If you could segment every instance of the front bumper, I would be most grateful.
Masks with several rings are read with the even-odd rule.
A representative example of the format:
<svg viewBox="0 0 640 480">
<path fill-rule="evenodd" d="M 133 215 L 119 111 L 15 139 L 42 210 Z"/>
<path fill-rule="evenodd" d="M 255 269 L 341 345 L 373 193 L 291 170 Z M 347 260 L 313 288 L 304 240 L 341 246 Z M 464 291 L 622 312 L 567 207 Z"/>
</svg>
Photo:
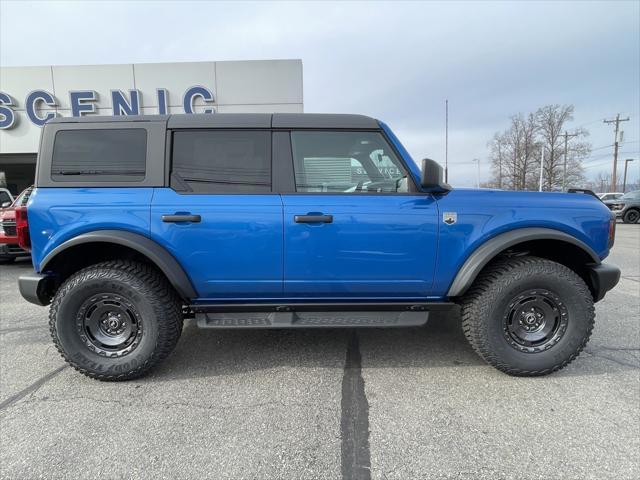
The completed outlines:
<svg viewBox="0 0 640 480">
<path fill-rule="evenodd" d="M 623 204 L 612 204 L 608 206 L 614 215 L 615 214 L 618 218 L 622 216 L 625 210 L 625 205 Z"/>
<path fill-rule="evenodd" d="M 602 300 L 607 292 L 615 287 L 619 281 L 621 272 L 619 268 L 615 266 L 607 264 L 591 265 L 588 270 L 591 281 L 593 297 L 595 302 Z"/>
<path fill-rule="evenodd" d="M 19 290 L 23 298 L 29 302 L 37 305 L 44 306 L 48 305 L 51 301 L 51 294 L 49 293 L 53 284 L 53 278 L 50 276 L 34 273 L 28 273 L 20 276 L 18 280 Z"/>
<path fill-rule="evenodd" d="M 16 244 L 0 243 L 0 257 L 17 257 L 28 256 L 30 252 L 27 252 L 21 248 Z"/>
</svg>

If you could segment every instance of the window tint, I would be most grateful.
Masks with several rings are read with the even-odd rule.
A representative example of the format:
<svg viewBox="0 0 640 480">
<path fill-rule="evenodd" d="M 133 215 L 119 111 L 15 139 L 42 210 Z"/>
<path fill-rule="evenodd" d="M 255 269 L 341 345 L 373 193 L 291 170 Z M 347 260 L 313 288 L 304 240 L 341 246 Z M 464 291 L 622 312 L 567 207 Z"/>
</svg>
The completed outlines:
<svg viewBox="0 0 640 480">
<path fill-rule="evenodd" d="M 296 188 L 298 192 L 357 193 L 369 192 L 384 193 L 409 191 L 409 185 L 406 171 L 382 135 L 376 132 L 291 132 Z"/>
<path fill-rule="evenodd" d="M 11 198 L 7 192 L 2 190 L 0 190 L 0 204 L 8 202 L 11 202 Z"/>
<path fill-rule="evenodd" d="M 62 130 L 56 133 L 53 151 L 52 166 L 52 178 L 57 181 L 75 181 L 89 177 L 94 181 L 112 181 L 116 175 L 120 181 L 136 181 L 143 180 L 145 176 L 146 152 L 146 129 L 80 129 L 78 130 Z"/>
<path fill-rule="evenodd" d="M 178 191 L 189 191 L 199 193 L 258 193 L 271 191 L 271 161 L 270 132 L 264 131 L 211 131 L 176 131 L 173 135 L 173 146 L 171 187 Z"/>
</svg>

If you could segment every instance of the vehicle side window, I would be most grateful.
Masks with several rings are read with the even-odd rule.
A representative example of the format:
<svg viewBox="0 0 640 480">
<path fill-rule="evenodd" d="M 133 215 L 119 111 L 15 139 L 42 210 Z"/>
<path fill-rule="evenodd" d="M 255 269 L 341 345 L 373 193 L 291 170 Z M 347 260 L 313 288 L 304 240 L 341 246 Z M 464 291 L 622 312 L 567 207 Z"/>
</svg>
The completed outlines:
<svg viewBox="0 0 640 480">
<path fill-rule="evenodd" d="M 52 179 L 59 181 L 75 181 L 87 179 L 94 181 L 111 181 L 115 175 L 123 181 L 139 181 L 144 179 L 145 175 L 147 134 L 145 129 L 80 129 L 76 130 L 61 130 L 56 133 L 53 150 L 51 173 Z"/>
<path fill-rule="evenodd" d="M 177 131 L 173 132 L 171 186 L 174 190 L 198 193 L 266 193 L 271 191 L 271 134 L 267 131 L 255 131 L 201 130 L 199 131 Z"/>
<path fill-rule="evenodd" d="M 11 199 L 8 193 L 5 191 L 0 190 L 0 204 L 2 204 L 7 202 L 11 202 Z"/>
<path fill-rule="evenodd" d="M 345 193 L 376 193 L 409 192 L 408 176 L 406 170 L 382 135 L 378 132 L 356 131 L 337 132 L 329 131 L 293 131 L 291 136 L 295 175 L 296 191 L 301 192 Z"/>
<path fill-rule="evenodd" d="M 640 200 L 640 191 L 636 191 L 632 192 L 629 192 L 625 194 L 621 197 L 621 199 L 626 200 Z"/>
<path fill-rule="evenodd" d="M 30 187 L 26 189 L 14 200 L 13 206 L 26 206 L 26 205 L 33 190 L 33 187 Z"/>
</svg>

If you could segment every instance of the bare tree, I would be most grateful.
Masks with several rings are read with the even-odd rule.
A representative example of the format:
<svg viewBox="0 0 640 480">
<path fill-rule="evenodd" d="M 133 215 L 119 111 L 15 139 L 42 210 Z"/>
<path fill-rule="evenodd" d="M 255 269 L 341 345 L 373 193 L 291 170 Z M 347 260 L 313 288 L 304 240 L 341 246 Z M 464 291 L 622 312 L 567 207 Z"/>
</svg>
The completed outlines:
<svg viewBox="0 0 640 480">
<path fill-rule="evenodd" d="M 491 183 L 505 189 L 515 190 L 534 189 L 536 184 L 535 170 L 539 163 L 540 144 L 536 139 L 538 128 L 534 114 L 525 115 L 519 114 L 511 117 L 511 123 L 508 129 L 501 133 L 496 133 L 488 145 L 491 151 L 492 172 L 494 176 Z"/>
<path fill-rule="evenodd" d="M 493 178 L 487 183 L 504 189 L 519 190 L 538 190 L 541 154 L 544 148 L 545 155 L 543 173 L 543 189 L 548 190 L 556 190 L 562 188 L 564 175 L 566 123 L 573 119 L 573 105 L 548 105 L 526 115 L 518 114 L 511 117 L 509 126 L 504 132 L 496 133 L 488 144 L 492 166 Z M 584 182 L 584 176 L 581 160 L 590 154 L 590 144 L 580 140 L 589 134 L 583 128 L 566 136 L 566 185 L 578 186 Z"/>
<path fill-rule="evenodd" d="M 563 184 L 565 155 L 565 135 L 567 131 L 567 123 L 573 120 L 574 105 L 548 105 L 539 109 L 535 114 L 540 136 L 545 148 L 545 164 L 543 170 L 543 189 L 548 190 L 555 190 L 561 188 Z M 571 139 L 567 141 L 567 161 L 565 185 L 581 185 L 584 181 L 584 172 L 582 167 L 581 160 L 590 154 L 590 144 L 580 140 L 589 135 L 585 129 L 579 129 L 571 132 Z"/>
</svg>

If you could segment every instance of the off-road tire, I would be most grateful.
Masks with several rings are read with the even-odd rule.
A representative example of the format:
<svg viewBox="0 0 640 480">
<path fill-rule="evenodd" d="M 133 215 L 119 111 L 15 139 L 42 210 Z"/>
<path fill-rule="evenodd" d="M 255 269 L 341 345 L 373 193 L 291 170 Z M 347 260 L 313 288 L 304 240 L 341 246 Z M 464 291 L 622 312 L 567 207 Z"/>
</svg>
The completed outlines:
<svg viewBox="0 0 640 480">
<path fill-rule="evenodd" d="M 592 295 L 584 281 L 572 270 L 558 263 L 546 259 L 528 256 L 497 260 L 485 267 L 461 301 L 463 332 L 473 348 L 486 362 L 509 375 L 520 376 L 539 376 L 549 374 L 565 367 L 577 357 L 588 341 L 594 325 L 595 312 Z M 566 319 L 562 335 L 552 342 L 534 352 L 514 342 L 505 324 L 515 300 L 521 298 L 524 292 L 545 292 L 557 299 Z"/>
<path fill-rule="evenodd" d="M 79 372 L 91 378 L 106 381 L 129 380 L 143 376 L 170 354 L 182 333 L 183 319 L 179 297 L 163 275 L 151 266 L 136 262 L 115 260 L 96 264 L 79 271 L 67 279 L 58 290 L 51 305 L 49 317 L 50 333 L 58 350 L 66 361 Z M 118 357 L 87 345 L 87 332 L 81 327 L 84 305 L 100 295 L 106 297 L 115 295 L 129 300 L 131 305 L 139 315 L 141 328 L 133 349 Z"/>
<path fill-rule="evenodd" d="M 624 214 L 623 218 L 623 222 L 627 224 L 631 224 L 638 223 L 640 220 L 640 211 L 636 209 L 631 208 Z"/>
<path fill-rule="evenodd" d="M 14 262 L 16 258 L 14 257 L 0 257 L 0 265 L 4 265 L 14 263 Z"/>
</svg>

